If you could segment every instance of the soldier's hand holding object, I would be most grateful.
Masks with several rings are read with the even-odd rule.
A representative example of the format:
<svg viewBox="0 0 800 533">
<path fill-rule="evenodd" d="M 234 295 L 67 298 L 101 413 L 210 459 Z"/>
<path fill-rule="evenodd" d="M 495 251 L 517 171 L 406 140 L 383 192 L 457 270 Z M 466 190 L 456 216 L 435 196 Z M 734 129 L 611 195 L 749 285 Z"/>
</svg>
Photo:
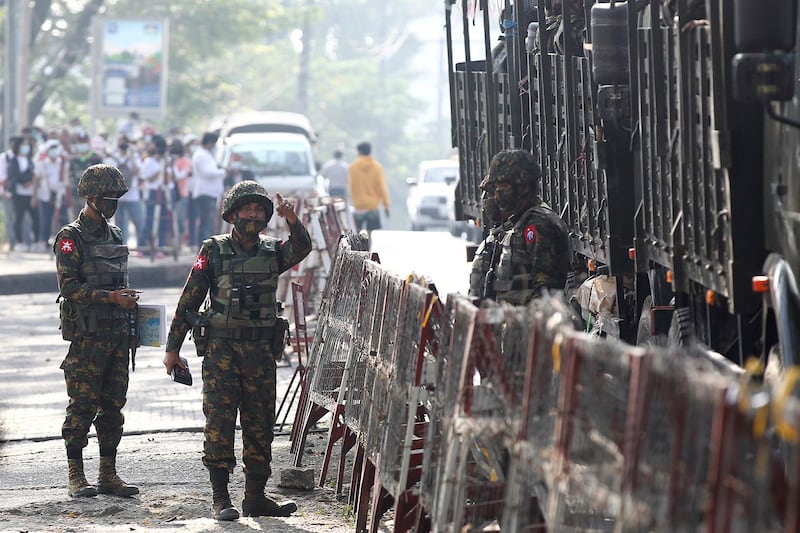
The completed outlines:
<svg viewBox="0 0 800 533">
<path fill-rule="evenodd" d="M 139 299 L 138 291 L 130 289 L 121 289 L 109 292 L 109 298 L 113 304 L 114 303 L 125 309 L 134 309 Z"/>
</svg>

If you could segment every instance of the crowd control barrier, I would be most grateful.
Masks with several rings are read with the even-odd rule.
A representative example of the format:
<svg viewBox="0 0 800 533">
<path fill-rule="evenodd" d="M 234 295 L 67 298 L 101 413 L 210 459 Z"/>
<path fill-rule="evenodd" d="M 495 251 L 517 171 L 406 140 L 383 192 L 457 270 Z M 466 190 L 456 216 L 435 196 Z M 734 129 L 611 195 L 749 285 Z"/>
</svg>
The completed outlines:
<svg viewBox="0 0 800 533">
<path fill-rule="evenodd" d="M 336 490 L 346 490 L 347 457 L 352 456 L 348 497 L 355 513 L 355 531 L 377 531 L 382 521 L 395 531 L 438 532 L 483 531 L 800 531 L 800 407 L 794 390 L 800 375 L 798 368 L 785 369 L 779 379 L 764 381 L 758 364 L 749 363 L 744 373 L 711 362 L 701 350 L 634 347 L 575 330 L 572 308 L 556 293 L 519 307 L 484 301 L 479 307 L 463 295 L 451 294 L 442 303 L 431 287 L 387 272 L 374 255 L 354 249 L 345 237 L 340 239 L 322 301 L 308 360 L 305 385 L 292 439 L 296 465 L 301 465 L 305 437 L 312 423 L 329 413 L 331 420 L 320 484 L 325 484 L 330 463 L 337 457 Z"/>
</svg>

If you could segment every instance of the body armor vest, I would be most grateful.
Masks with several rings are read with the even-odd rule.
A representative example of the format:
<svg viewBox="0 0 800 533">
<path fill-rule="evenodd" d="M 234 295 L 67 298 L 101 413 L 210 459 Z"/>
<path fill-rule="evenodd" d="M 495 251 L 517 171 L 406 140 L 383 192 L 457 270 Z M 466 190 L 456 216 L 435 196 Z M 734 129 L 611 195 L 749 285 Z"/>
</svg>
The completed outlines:
<svg viewBox="0 0 800 533">
<path fill-rule="evenodd" d="M 108 225 L 112 240 L 94 237 L 83 229 L 80 224 L 73 222 L 66 226 L 70 234 L 76 238 L 83 255 L 83 261 L 79 269 L 80 279 L 95 289 L 113 291 L 128 287 L 128 248 L 123 243 L 121 230 L 114 226 Z M 113 304 L 84 304 L 64 299 L 61 305 L 62 320 L 71 320 L 72 324 L 62 324 L 62 334 L 66 340 L 73 340 L 72 335 L 92 335 L 100 331 L 108 333 L 126 333 L 128 326 L 129 311 Z"/>
<path fill-rule="evenodd" d="M 277 239 L 261 236 L 256 256 L 236 254 L 230 235 L 219 235 L 211 238 L 219 252 L 211 255 L 216 276 L 212 281 L 211 294 L 211 310 L 209 314 L 209 323 L 212 329 L 262 328 L 274 328 L 276 321 L 276 294 L 279 272 L 277 253 Z"/>
<path fill-rule="evenodd" d="M 502 230 L 502 226 L 496 226 L 491 228 L 486 238 L 479 245 L 476 251 L 473 261 L 470 276 L 470 281 L 469 296 L 481 298 L 483 295 L 486 275 L 492 265 L 493 255 L 496 263 L 499 256 L 500 250 L 494 250 L 499 246 L 498 239 Z"/>
<path fill-rule="evenodd" d="M 551 257 L 548 251 L 542 250 L 538 243 L 533 252 L 529 251 L 523 233 L 526 227 L 534 220 L 531 215 L 536 215 L 539 220 L 544 219 L 549 223 L 541 225 L 541 233 L 548 233 L 548 226 L 562 226 L 563 224 L 555 213 L 543 206 L 537 205 L 528 209 L 515 221 L 502 238 L 502 249 L 498 263 L 495 287 L 498 301 L 504 301 L 516 305 L 525 305 L 541 287 L 562 288 L 569 266 L 569 261 L 566 248 L 562 257 Z M 550 261 L 559 263 L 551 265 Z"/>
</svg>

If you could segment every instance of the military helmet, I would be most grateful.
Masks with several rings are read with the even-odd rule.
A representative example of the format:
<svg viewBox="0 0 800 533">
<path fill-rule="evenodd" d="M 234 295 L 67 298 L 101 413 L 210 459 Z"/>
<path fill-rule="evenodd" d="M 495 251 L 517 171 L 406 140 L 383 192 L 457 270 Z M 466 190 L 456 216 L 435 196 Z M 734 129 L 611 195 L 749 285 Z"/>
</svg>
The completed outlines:
<svg viewBox="0 0 800 533">
<path fill-rule="evenodd" d="M 226 195 L 222 203 L 222 219 L 231 223 L 230 217 L 239 209 L 246 204 L 252 202 L 257 202 L 262 204 L 266 211 L 268 221 L 271 218 L 274 208 L 272 201 L 267 191 L 262 185 L 255 181 L 251 180 L 246 180 L 238 183 L 231 188 Z"/>
<path fill-rule="evenodd" d="M 514 150 L 504 150 L 496 154 L 492 159 L 490 163 L 488 175 L 488 183 L 493 182 L 498 182 L 507 183 L 513 185 L 522 185 L 527 184 L 538 188 L 538 184 L 541 174 L 540 168 L 533 155 L 529 151 L 516 149 Z"/>
<path fill-rule="evenodd" d="M 86 198 L 97 196 L 109 196 L 119 197 L 128 191 L 128 187 L 120 170 L 112 165 L 100 164 L 95 164 L 87 168 L 81 176 L 77 187 L 78 193 L 81 197 Z"/>
</svg>

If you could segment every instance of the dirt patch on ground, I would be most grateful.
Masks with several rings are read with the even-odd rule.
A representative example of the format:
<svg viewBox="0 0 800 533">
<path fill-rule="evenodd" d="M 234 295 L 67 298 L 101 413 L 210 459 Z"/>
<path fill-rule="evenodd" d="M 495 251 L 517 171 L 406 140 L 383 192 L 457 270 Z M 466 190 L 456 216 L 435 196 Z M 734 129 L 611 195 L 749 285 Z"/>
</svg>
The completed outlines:
<svg viewBox="0 0 800 533">
<path fill-rule="evenodd" d="M 293 460 L 288 436 L 278 436 L 273 447 L 273 477 L 268 483 L 267 492 L 279 501 L 291 499 L 297 503 L 299 511 L 289 518 L 243 518 L 235 522 L 219 523 L 211 519 L 211 496 L 207 472 L 201 463 L 202 433 L 184 432 L 131 435 L 124 436 L 119 452 L 118 469 L 122 478 L 140 487 L 141 494 L 133 498 L 120 498 L 101 495 L 95 498 L 72 499 L 66 493 L 66 461 L 61 440 L 38 442 L 10 442 L 0 448 L 0 532 L 151 532 L 260 531 L 342 533 L 355 531 L 355 519 L 347 501 L 347 489 L 336 495 L 334 475 L 330 475 L 325 486 L 308 491 L 284 489 L 277 486 L 281 469 L 290 467 Z M 318 479 L 327 437 L 326 432 L 309 435 L 303 459 L 303 467 L 313 467 Z M 239 508 L 243 497 L 244 476 L 239 465 L 231 477 L 230 492 L 234 504 Z M 85 454 L 87 478 L 94 479 L 97 471 L 97 443 L 91 438 Z M 237 446 L 237 457 L 241 457 L 240 442 Z"/>
</svg>

